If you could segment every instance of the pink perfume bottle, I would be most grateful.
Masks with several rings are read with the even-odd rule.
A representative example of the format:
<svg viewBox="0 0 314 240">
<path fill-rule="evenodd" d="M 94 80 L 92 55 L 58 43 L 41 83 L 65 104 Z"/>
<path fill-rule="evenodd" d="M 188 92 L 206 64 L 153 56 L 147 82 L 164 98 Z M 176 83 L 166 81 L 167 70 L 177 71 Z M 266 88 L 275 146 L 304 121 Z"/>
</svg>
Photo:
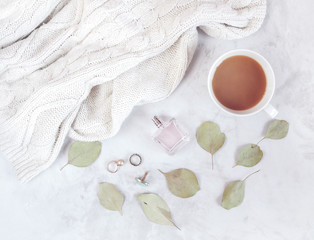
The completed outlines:
<svg viewBox="0 0 314 240">
<path fill-rule="evenodd" d="M 168 122 L 164 123 L 156 116 L 154 116 L 152 120 L 159 129 L 158 130 L 153 136 L 154 140 L 162 146 L 169 154 L 173 154 L 179 149 L 185 145 L 190 139 L 189 140 L 189 135 L 179 127 L 175 119 L 172 119 Z"/>
</svg>

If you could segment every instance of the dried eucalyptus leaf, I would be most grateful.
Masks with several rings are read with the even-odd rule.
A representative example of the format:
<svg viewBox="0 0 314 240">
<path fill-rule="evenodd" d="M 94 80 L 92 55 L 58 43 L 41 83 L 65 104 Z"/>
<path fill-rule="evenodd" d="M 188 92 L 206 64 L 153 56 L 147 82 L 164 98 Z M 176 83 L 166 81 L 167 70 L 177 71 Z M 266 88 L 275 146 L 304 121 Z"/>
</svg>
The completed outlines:
<svg viewBox="0 0 314 240">
<path fill-rule="evenodd" d="M 170 211 L 167 211 L 166 209 L 158 207 L 159 211 L 160 209 L 161 214 L 163 214 L 172 224 L 174 226 L 178 229 L 181 230 L 174 222 L 172 219 Z"/>
<path fill-rule="evenodd" d="M 100 155 L 102 143 L 97 141 L 95 142 L 84 142 L 76 141 L 71 144 L 71 145 L 68 152 L 68 163 L 61 168 L 60 170 L 61 170 L 66 166 L 69 164 L 79 167 L 86 167 L 93 163 L 98 157 Z"/>
<path fill-rule="evenodd" d="M 251 167 L 254 166 L 259 163 L 263 156 L 263 153 L 259 146 L 254 144 L 249 144 L 242 149 L 238 155 L 236 166 L 239 165 L 247 167 Z"/>
<path fill-rule="evenodd" d="M 162 198 L 155 194 L 151 193 L 146 193 L 148 194 L 141 194 L 137 196 L 138 199 L 141 203 L 143 211 L 147 218 L 152 222 L 163 225 L 169 225 L 177 227 L 179 229 L 175 224 L 172 219 L 171 214 L 169 208 L 167 204 Z"/>
<path fill-rule="evenodd" d="M 122 207 L 124 200 L 124 198 L 121 192 L 112 184 L 107 182 L 104 182 L 99 184 L 98 193 L 98 197 L 100 202 L 103 207 L 109 210 L 115 211 L 119 211 L 122 216 Z"/>
<path fill-rule="evenodd" d="M 212 122 L 205 122 L 198 128 L 197 133 L 197 141 L 200 146 L 209 153 L 214 154 L 221 148 L 224 143 L 225 139 L 225 134 L 221 132 L 219 127 L 216 123 Z"/>
<path fill-rule="evenodd" d="M 198 144 L 206 151 L 212 154 L 212 169 L 213 167 L 213 156 L 223 145 L 225 141 L 225 134 L 221 132 L 219 127 L 216 123 L 208 121 L 201 124 L 197 131 L 197 136 L 196 134 Z"/>
<path fill-rule="evenodd" d="M 232 182 L 227 185 L 224 191 L 222 201 L 222 206 L 226 209 L 228 210 L 235 207 L 239 206 L 242 202 L 244 198 L 245 190 L 245 182 L 241 181 L 234 181 L 236 182 Z"/>
<path fill-rule="evenodd" d="M 175 195 L 182 198 L 188 198 L 194 196 L 200 189 L 200 187 L 196 175 L 190 170 L 182 168 L 183 169 L 177 169 L 167 173 L 165 173 L 160 170 L 159 170 L 166 178 L 169 190 Z"/>
<path fill-rule="evenodd" d="M 287 134 L 289 129 L 289 124 L 287 121 L 283 120 L 275 120 L 269 124 L 266 134 L 265 138 L 274 139 L 281 139 L 285 137 L 286 137 Z"/>
<path fill-rule="evenodd" d="M 259 169 L 258 171 L 254 172 L 249 175 L 244 179 L 241 181 L 235 181 L 228 184 L 225 189 L 223 193 L 222 202 L 222 207 L 228 210 L 229 210 L 232 208 L 239 206 L 243 201 L 245 193 L 245 181 L 251 176 L 256 173 L 260 171 Z"/>
</svg>

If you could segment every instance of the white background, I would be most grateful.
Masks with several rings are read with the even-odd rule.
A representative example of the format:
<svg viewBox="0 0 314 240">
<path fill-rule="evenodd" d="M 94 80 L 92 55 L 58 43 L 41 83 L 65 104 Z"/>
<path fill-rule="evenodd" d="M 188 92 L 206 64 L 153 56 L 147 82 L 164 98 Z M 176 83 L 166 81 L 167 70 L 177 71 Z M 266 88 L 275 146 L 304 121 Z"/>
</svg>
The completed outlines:
<svg viewBox="0 0 314 240">
<path fill-rule="evenodd" d="M 234 41 L 221 41 L 210 38 L 201 33 L 197 51 L 185 78 L 174 93 L 167 99 L 162 102 L 136 107 L 124 124 L 116 137 L 103 142 L 102 153 L 98 160 L 88 168 L 78 168 L 68 165 L 60 174 L 59 169 L 67 162 L 67 151 L 70 141 L 66 143 L 60 155 L 50 168 L 25 185 L 18 184 L 8 160 L 0 159 L 0 240 L 45 240 L 51 239 L 102 240 L 129 239 L 169 240 L 184 239 L 191 240 L 232 239 L 266 239 L 270 240 L 283 239 L 314 239 L 314 113 L 314 37 L 313 16 L 314 4 L 312 0 L 297 1 L 293 0 L 279 1 L 268 1 L 268 14 L 264 24 L 259 32 L 245 39 Z M 280 140 L 266 140 L 260 144 L 264 154 L 262 162 L 253 168 L 237 167 L 233 169 L 236 154 L 240 147 L 248 143 L 255 143 L 263 136 L 267 124 L 270 120 L 264 112 L 251 117 L 239 118 L 227 115 L 218 109 L 210 99 L 207 89 L 207 75 L 210 67 L 215 59 L 225 52 L 237 48 L 246 48 L 257 51 L 266 57 L 272 65 L 276 76 L 276 90 L 272 103 L 279 111 L 278 118 L 290 121 L 290 130 L 287 138 Z M 175 156 L 168 156 L 150 138 L 155 129 L 150 119 L 154 114 L 175 117 L 192 135 L 192 141 Z M 163 177 L 156 169 L 167 171 L 182 167 L 189 168 L 196 173 L 202 189 L 193 197 L 188 199 L 180 199 L 170 193 Z M 135 196 L 144 192 L 152 192 L 158 194 L 167 201 L 174 219 L 181 231 L 173 227 L 154 224 L 146 219 Z M 198 146 L 194 137 L 197 127 L 205 120 L 211 120 L 217 122 L 226 135 L 225 145 L 215 156 L 215 171 L 210 170 L 210 156 Z M 230 181 L 241 179 L 258 168 L 261 172 L 247 180 L 245 200 L 240 207 L 228 211 L 219 206 L 224 188 Z M 117 212 L 108 211 L 99 204 L 97 197 L 98 183 L 103 181 L 114 183 L 123 193 L 125 197 L 122 216 Z M 143 164 L 136 168 L 127 163 L 117 174 L 109 174 L 106 170 L 106 163 L 111 160 L 125 159 L 135 151 L 143 156 Z M 148 187 L 144 188 L 134 183 L 134 178 L 143 174 L 146 170 L 150 170 L 147 180 L 152 184 Z"/>
</svg>

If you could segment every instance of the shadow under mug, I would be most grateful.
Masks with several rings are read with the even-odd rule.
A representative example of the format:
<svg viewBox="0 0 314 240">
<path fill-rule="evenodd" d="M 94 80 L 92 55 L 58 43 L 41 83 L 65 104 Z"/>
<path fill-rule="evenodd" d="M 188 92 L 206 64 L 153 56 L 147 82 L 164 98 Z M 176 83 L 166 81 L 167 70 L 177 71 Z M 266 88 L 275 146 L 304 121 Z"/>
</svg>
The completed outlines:
<svg viewBox="0 0 314 240">
<path fill-rule="evenodd" d="M 275 76 L 271 66 L 267 60 L 262 56 L 254 51 L 243 49 L 237 49 L 227 52 L 218 58 L 214 63 L 209 72 L 208 83 L 209 92 L 211 97 L 217 106 L 226 112 L 233 115 L 240 116 L 249 116 L 257 113 L 263 110 L 273 119 L 279 112 L 270 104 L 270 102 L 275 90 Z M 251 58 L 258 62 L 262 67 L 266 77 L 266 88 L 265 93 L 262 99 L 253 107 L 246 110 L 235 110 L 228 108 L 219 102 L 215 95 L 213 91 L 212 82 L 217 68 L 222 62 L 228 58 L 233 56 L 246 56 Z"/>
</svg>

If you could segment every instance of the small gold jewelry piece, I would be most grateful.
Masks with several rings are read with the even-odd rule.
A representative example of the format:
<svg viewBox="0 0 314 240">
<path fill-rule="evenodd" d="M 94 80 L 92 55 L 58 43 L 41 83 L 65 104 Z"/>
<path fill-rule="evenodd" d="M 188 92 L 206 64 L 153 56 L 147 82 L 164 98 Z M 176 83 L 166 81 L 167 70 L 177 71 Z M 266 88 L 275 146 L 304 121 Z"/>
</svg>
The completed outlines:
<svg viewBox="0 0 314 240">
<path fill-rule="evenodd" d="M 124 164 L 124 160 L 119 160 L 116 162 L 118 166 L 123 166 Z"/>
<path fill-rule="evenodd" d="M 139 154 L 135 153 L 136 154 L 132 154 L 129 158 L 129 161 L 131 165 L 135 166 L 139 166 L 142 162 L 142 158 Z"/>
<path fill-rule="evenodd" d="M 147 186 L 150 184 L 147 182 L 145 182 L 146 177 L 147 177 L 148 172 L 147 170 L 142 178 L 137 177 L 139 178 L 135 178 L 136 182 L 142 186 Z"/>
<path fill-rule="evenodd" d="M 124 165 L 124 161 L 123 160 L 120 160 L 116 161 L 112 161 L 108 162 L 107 166 L 107 170 L 112 173 L 116 173 L 118 171 L 119 167 Z"/>
</svg>

